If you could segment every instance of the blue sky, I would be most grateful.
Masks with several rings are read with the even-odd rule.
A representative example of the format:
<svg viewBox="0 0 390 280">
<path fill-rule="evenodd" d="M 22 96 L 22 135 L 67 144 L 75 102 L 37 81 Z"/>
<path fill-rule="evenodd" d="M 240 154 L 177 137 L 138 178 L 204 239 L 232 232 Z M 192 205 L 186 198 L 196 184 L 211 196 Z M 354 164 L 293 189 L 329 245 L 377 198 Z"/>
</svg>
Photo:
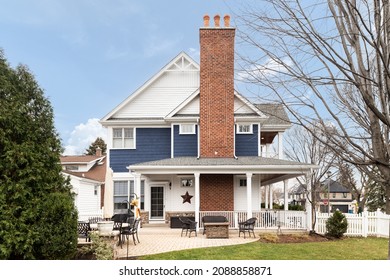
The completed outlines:
<svg viewBox="0 0 390 280">
<path fill-rule="evenodd" d="M 207 0 L 167 0 L 163 1 L 141 0 L 33 0 L 0 0 L 0 46 L 4 51 L 6 57 L 13 67 L 20 63 L 27 65 L 35 76 L 39 84 L 51 102 L 55 113 L 55 125 L 69 154 L 83 153 L 85 148 L 98 136 L 104 133 L 97 121 L 103 117 L 180 52 L 185 51 L 195 59 L 199 59 L 199 29 L 203 24 L 203 15 L 208 14 L 212 17 L 216 14 L 231 14 L 230 9 L 241 1 Z"/>
</svg>

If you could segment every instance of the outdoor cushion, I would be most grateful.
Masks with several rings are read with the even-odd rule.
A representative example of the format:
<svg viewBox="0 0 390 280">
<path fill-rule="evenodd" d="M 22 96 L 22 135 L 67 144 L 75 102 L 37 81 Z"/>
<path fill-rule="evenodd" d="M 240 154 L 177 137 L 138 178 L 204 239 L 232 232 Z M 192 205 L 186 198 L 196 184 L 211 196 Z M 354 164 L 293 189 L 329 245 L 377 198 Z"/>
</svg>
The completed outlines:
<svg viewBox="0 0 390 280">
<path fill-rule="evenodd" d="M 205 223 L 219 223 L 226 222 L 228 221 L 226 217 L 224 216 L 205 216 L 202 218 L 202 222 Z"/>
</svg>

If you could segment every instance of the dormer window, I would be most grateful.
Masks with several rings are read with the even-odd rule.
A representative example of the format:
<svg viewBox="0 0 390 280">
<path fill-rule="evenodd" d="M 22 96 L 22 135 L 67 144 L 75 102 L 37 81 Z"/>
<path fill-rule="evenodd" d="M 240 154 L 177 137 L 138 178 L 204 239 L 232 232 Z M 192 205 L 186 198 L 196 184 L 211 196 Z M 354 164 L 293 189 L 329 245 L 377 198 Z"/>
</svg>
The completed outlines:
<svg viewBox="0 0 390 280">
<path fill-rule="evenodd" d="M 252 125 L 250 124 L 237 124 L 237 130 L 236 128 L 237 134 L 250 134 L 254 133 L 252 131 Z"/>
<path fill-rule="evenodd" d="M 195 124 L 180 124 L 179 133 L 180 134 L 195 134 Z"/>
<path fill-rule="evenodd" d="M 113 148 L 127 148 L 134 149 L 135 147 L 135 139 L 134 134 L 135 136 L 134 130 L 136 129 L 132 128 L 114 128 L 113 131 Z"/>
<path fill-rule="evenodd" d="M 67 165 L 66 167 L 65 165 L 65 170 L 70 171 L 78 171 L 79 170 L 79 166 L 75 165 Z"/>
</svg>

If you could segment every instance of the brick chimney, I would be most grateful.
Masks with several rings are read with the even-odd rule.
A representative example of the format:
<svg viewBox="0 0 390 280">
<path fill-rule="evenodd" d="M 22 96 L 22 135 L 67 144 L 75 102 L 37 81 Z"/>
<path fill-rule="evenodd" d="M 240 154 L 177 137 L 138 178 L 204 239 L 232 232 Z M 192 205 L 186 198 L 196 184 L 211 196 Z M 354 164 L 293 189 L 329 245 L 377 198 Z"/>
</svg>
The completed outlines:
<svg viewBox="0 0 390 280">
<path fill-rule="evenodd" d="M 200 156 L 209 158 L 222 157 L 234 157 L 234 46 L 235 28 L 230 27 L 230 18 L 227 14 L 224 18 L 224 27 L 220 27 L 220 15 L 214 16 L 214 27 L 210 26 L 209 21 L 210 17 L 207 14 L 204 18 L 204 27 L 200 28 Z"/>
<path fill-rule="evenodd" d="M 102 149 L 99 147 L 96 148 L 96 154 L 95 152 L 96 156 L 101 157 L 102 155 Z"/>
</svg>

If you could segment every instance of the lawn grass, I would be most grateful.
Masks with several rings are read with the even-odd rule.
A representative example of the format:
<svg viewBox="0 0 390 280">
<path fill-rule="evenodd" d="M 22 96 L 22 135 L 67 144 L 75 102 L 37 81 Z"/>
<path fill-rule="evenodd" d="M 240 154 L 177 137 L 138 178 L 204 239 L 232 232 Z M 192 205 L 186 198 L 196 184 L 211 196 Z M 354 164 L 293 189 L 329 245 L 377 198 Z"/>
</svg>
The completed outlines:
<svg viewBox="0 0 390 280">
<path fill-rule="evenodd" d="M 345 238 L 341 240 L 321 242 L 293 243 L 284 244 L 276 243 L 263 243 L 258 241 L 251 243 L 240 245 L 195 249 L 178 251 L 140 257 L 141 260 L 387 260 L 388 239 L 382 238 Z"/>
</svg>

